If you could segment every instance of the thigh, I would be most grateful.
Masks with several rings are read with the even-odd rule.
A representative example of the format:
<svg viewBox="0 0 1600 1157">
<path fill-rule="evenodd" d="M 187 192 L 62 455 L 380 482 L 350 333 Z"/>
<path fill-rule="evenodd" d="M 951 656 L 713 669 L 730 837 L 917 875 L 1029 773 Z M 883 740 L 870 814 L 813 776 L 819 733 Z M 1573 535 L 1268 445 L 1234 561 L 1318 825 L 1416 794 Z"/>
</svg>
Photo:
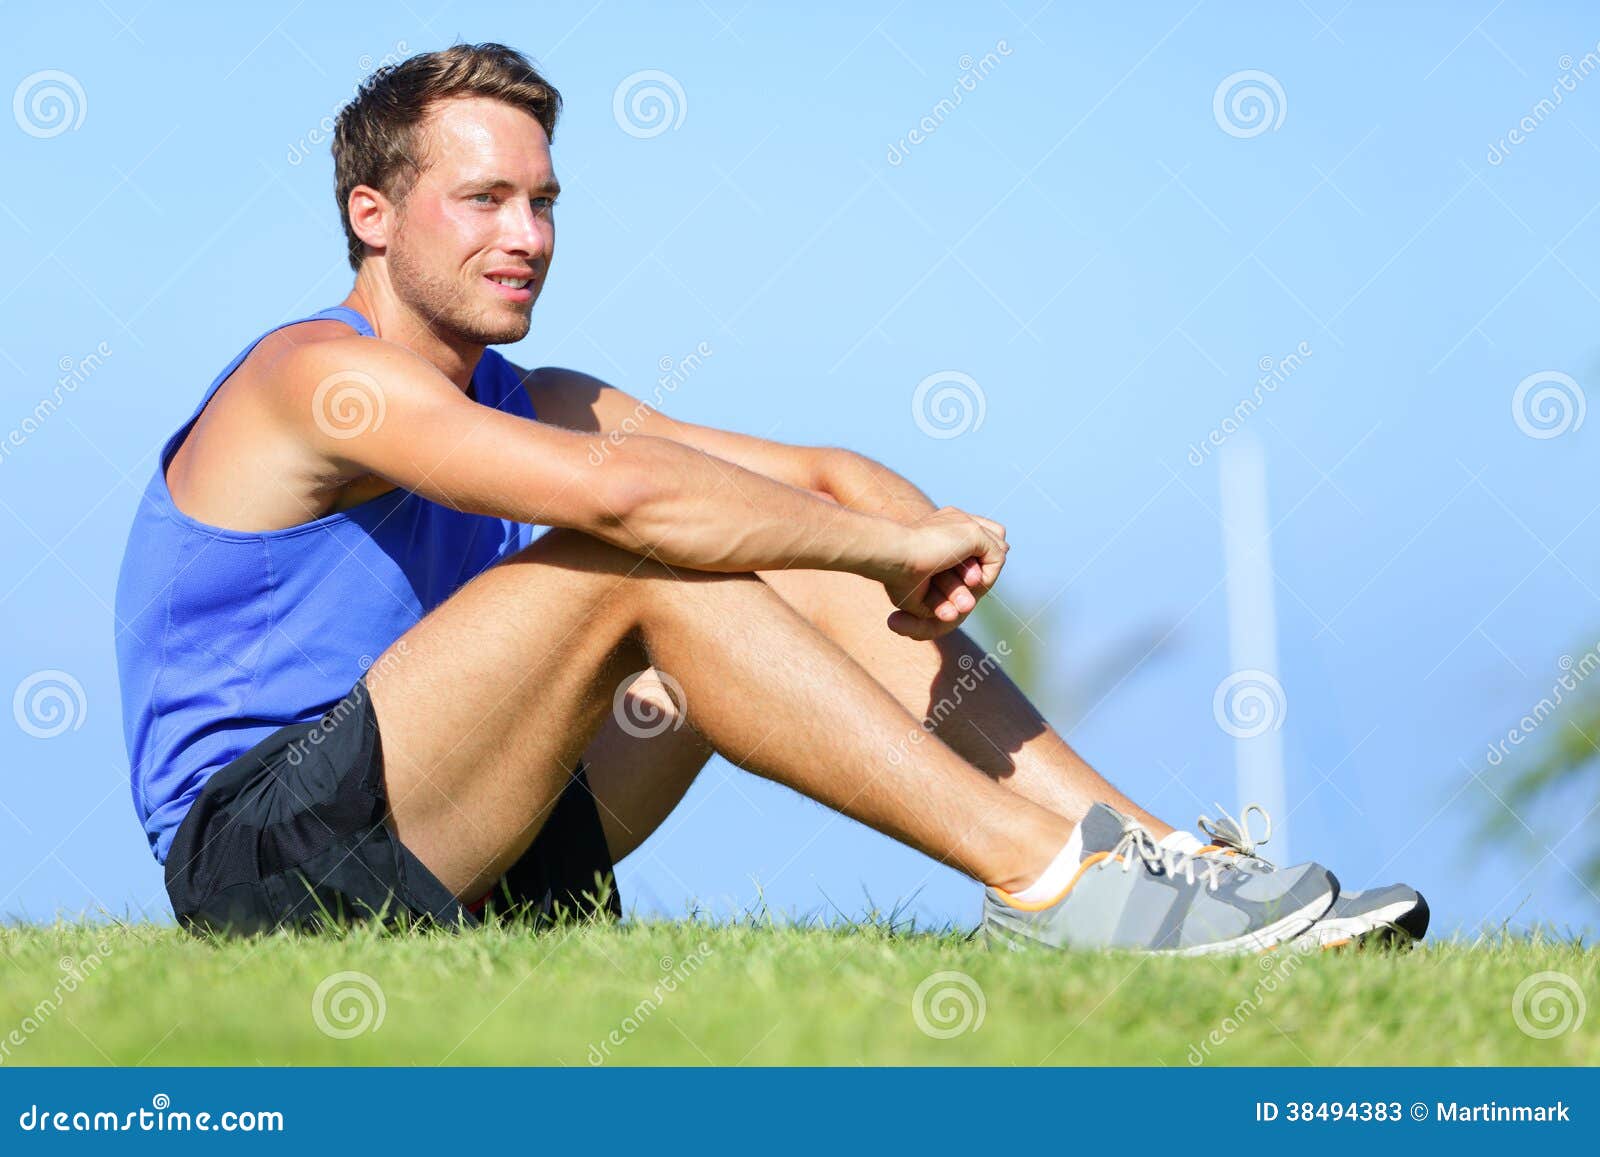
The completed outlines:
<svg viewBox="0 0 1600 1157">
<path fill-rule="evenodd" d="M 941 685 L 966 670 L 983 652 L 963 630 L 958 628 L 935 640 L 914 640 L 889 630 L 886 621 L 895 607 L 883 585 L 852 573 L 794 569 L 757 572 L 760 578 L 877 679 L 916 717 L 923 718 L 940 692 Z"/>
<path fill-rule="evenodd" d="M 664 821 L 681 800 L 715 750 L 687 721 L 680 688 L 649 666 L 645 651 L 629 641 L 634 658 L 629 670 L 640 677 L 614 699 L 613 709 L 583 756 L 614 863 L 640 846 Z M 950 650 L 953 663 L 957 648 L 972 646 L 964 636 L 939 643 L 914 641 L 891 633 L 884 624 L 893 607 L 882 585 L 849 573 L 808 570 L 757 571 L 793 608 L 885 679 L 889 689 L 920 715 L 928 706 L 928 677 L 917 667 L 942 663 L 941 648 Z"/>
<path fill-rule="evenodd" d="M 630 675 L 641 676 L 613 700 L 613 709 L 582 756 L 614 863 L 640 846 L 664 821 L 681 800 L 715 750 L 687 721 L 680 688 L 649 666 L 645 651 L 630 640 Z M 937 656 L 938 644 L 913 642 L 889 632 L 883 624 L 893 607 L 883 586 L 852 574 L 805 569 L 756 573 L 802 615 L 849 649 L 859 650 L 870 632 L 863 625 L 876 625 L 887 638 L 881 641 L 898 652 L 919 651 Z M 889 688 L 909 703 L 917 702 L 916 671 L 897 681 L 891 672 L 904 664 L 890 663 L 891 681 L 904 685 Z M 921 706 L 911 708 L 919 712 L 927 706 L 927 679 L 922 679 Z"/>
<path fill-rule="evenodd" d="M 995 644 L 998 655 L 987 650 L 961 627 L 933 640 L 912 640 L 886 627 L 893 604 L 882 585 L 852 574 L 808 570 L 758 571 L 760 577 L 852 657 L 914 716 L 927 722 L 942 741 L 987 775 L 1004 781 L 1028 798 L 1064 815 L 1080 815 L 1084 806 L 1057 772 L 1041 769 L 1049 760 L 1022 760 L 1019 755 L 1027 745 L 1041 741 L 1060 747 L 1051 758 L 1065 759 L 1095 775 L 1050 729 L 1046 719 L 1007 674 L 1007 665 L 998 657 L 1011 653 L 1005 642 Z"/>
<path fill-rule="evenodd" d="M 480 574 L 398 639 L 373 663 L 365 678 L 378 720 L 390 824 L 403 842 L 456 896 L 479 896 L 528 848 L 611 707 L 611 694 L 635 656 L 623 643 L 636 629 L 643 584 L 684 581 L 661 566 L 576 531 L 549 530 L 526 549 Z"/>
</svg>

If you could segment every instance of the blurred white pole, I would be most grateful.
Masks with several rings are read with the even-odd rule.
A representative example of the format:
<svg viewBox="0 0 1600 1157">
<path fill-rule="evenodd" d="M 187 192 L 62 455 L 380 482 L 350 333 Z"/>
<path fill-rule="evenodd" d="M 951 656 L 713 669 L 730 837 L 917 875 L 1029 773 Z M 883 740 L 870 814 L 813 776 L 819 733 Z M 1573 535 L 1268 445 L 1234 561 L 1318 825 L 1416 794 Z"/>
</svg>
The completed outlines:
<svg viewBox="0 0 1600 1157">
<path fill-rule="evenodd" d="M 1258 672 L 1270 677 L 1271 693 L 1263 709 L 1272 713 L 1269 727 L 1235 739 L 1237 806 L 1255 801 L 1267 810 L 1274 823 L 1269 857 L 1277 863 L 1291 864 L 1281 728 L 1288 705 L 1279 681 L 1275 584 L 1272 570 L 1268 492 L 1264 454 L 1259 443 L 1246 431 L 1236 434 L 1221 448 L 1219 469 L 1226 575 L 1230 660 L 1233 673 Z M 1250 683 L 1267 683 L 1251 676 Z"/>
</svg>

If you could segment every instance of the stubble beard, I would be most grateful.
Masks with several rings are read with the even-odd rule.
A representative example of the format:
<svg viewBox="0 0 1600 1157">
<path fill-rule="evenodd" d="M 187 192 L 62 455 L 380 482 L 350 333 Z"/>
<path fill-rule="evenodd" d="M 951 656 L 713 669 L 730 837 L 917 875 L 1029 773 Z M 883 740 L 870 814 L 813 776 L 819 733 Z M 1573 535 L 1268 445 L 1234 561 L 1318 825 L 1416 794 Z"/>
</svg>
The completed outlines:
<svg viewBox="0 0 1600 1157">
<path fill-rule="evenodd" d="M 393 289 L 402 302 L 430 329 L 458 340 L 486 346 L 515 343 L 526 336 L 531 326 L 530 312 L 508 302 L 500 303 L 485 300 L 489 291 L 465 287 L 458 281 L 437 275 L 413 261 L 404 248 L 397 248 L 388 254 Z"/>
</svg>

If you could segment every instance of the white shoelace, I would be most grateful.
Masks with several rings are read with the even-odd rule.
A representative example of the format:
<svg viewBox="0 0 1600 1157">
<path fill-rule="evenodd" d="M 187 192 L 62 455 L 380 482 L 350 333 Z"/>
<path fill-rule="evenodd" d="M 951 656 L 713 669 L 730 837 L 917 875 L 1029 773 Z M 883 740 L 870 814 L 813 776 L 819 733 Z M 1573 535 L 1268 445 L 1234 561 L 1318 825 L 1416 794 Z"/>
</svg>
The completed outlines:
<svg viewBox="0 0 1600 1157">
<path fill-rule="evenodd" d="M 1217 844 L 1236 851 L 1245 856 L 1263 859 L 1256 850 L 1269 841 L 1272 828 L 1271 816 L 1258 803 L 1250 803 L 1245 806 L 1237 820 L 1218 804 L 1214 804 L 1221 817 L 1219 821 L 1203 814 L 1198 817 L 1198 827 Z M 1259 839 L 1253 839 L 1249 831 L 1248 823 L 1252 810 L 1263 818 L 1265 830 Z"/>
<path fill-rule="evenodd" d="M 1207 889 L 1215 893 L 1219 886 L 1221 873 L 1227 865 L 1179 850 L 1160 845 L 1146 827 L 1131 817 L 1124 817 L 1122 837 L 1112 851 L 1113 856 L 1122 860 L 1124 873 L 1131 869 L 1133 861 L 1126 853 L 1131 852 L 1136 854 L 1149 871 L 1174 877 L 1180 874 L 1191 884 L 1196 883 L 1196 866 L 1207 879 Z"/>
</svg>

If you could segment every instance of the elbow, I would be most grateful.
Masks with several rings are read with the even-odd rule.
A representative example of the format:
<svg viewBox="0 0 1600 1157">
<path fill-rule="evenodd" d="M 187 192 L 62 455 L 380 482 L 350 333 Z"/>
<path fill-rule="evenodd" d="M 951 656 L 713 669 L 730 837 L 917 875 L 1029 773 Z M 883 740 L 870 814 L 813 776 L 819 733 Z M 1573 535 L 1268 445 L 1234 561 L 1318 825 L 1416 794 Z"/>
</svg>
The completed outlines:
<svg viewBox="0 0 1600 1157">
<path fill-rule="evenodd" d="M 849 481 L 865 470 L 871 470 L 875 465 L 871 459 L 850 449 L 839 447 L 820 447 L 813 450 L 812 480 L 806 489 L 837 502 L 835 495 L 849 488 Z"/>
<path fill-rule="evenodd" d="M 581 484 L 590 500 L 587 504 L 589 525 L 581 528 L 597 537 L 636 551 L 649 545 L 647 525 L 658 506 L 662 490 L 661 482 L 639 463 L 618 457 L 597 468 L 595 476 L 582 480 Z"/>
</svg>

